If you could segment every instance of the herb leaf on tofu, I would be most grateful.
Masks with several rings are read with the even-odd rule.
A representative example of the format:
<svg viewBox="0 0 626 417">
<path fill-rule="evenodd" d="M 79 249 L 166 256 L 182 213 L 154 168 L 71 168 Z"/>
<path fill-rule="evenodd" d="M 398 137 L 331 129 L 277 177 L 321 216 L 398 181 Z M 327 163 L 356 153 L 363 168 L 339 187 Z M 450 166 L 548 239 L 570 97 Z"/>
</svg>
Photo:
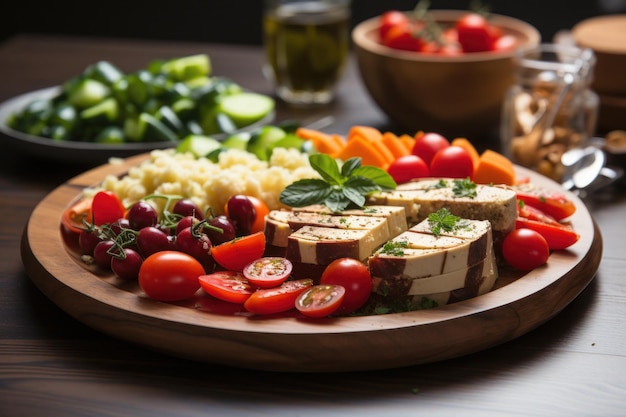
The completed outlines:
<svg viewBox="0 0 626 417">
<path fill-rule="evenodd" d="M 428 215 L 428 221 L 432 232 L 435 236 L 439 236 L 443 232 L 451 232 L 455 230 L 459 225 L 461 218 L 452 214 L 447 208 L 442 208 L 435 212 Z"/>
<path fill-rule="evenodd" d="M 361 157 L 350 158 L 341 164 L 327 154 L 314 154 L 309 156 L 310 166 L 319 173 L 321 178 L 317 179 L 304 179 L 296 181 L 285 188 L 280 195 L 280 202 L 291 207 L 302 207 L 315 204 L 325 204 L 332 212 L 340 212 L 350 207 L 363 208 L 366 201 L 366 196 L 374 192 L 396 189 L 396 184 L 392 177 L 385 171 L 379 168 L 371 166 L 361 166 Z"/>
</svg>

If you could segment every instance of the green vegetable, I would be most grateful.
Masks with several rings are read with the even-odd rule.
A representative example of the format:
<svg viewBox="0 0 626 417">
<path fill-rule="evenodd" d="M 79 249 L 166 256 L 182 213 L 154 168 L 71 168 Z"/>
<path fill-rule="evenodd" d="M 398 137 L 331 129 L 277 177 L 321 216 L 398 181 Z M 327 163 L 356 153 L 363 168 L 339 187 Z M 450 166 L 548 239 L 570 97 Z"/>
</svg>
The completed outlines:
<svg viewBox="0 0 626 417">
<path fill-rule="evenodd" d="M 429 224 L 431 228 L 433 235 L 438 236 L 443 232 L 447 232 L 450 233 L 454 231 L 467 226 L 467 222 L 463 221 L 460 217 L 454 215 L 445 207 L 440 209 L 436 212 L 429 214 L 428 219 Z"/>
<path fill-rule="evenodd" d="M 211 76 L 211 62 L 207 55 L 199 54 L 185 57 L 150 62 L 146 68 L 125 74 L 110 62 L 100 61 L 90 65 L 80 74 L 64 82 L 59 93 L 50 98 L 34 100 L 21 109 L 9 115 L 5 123 L 13 129 L 33 135 L 59 140 L 107 143 L 166 141 L 178 142 L 190 135 L 207 136 L 224 133 L 229 134 L 259 121 L 274 110 L 274 101 L 271 97 L 243 91 L 242 87 L 227 78 Z M 119 129 L 109 131 L 112 126 Z M 122 131 L 121 141 L 118 135 Z"/>
<path fill-rule="evenodd" d="M 453 180 L 453 188 L 452 190 L 456 198 L 457 197 L 462 197 L 475 198 L 477 195 L 476 184 L 468 178 L 467 179 Z"/>
<path fill-rule="evenodd" d="M 320 174 L 321 179 L 304 179 L 296 181 L 285 188 L 280 195 L 280 201 L 287 206 L 300 207 L 316 204 L 325 204 L 332 212 L 340 212 L 350 207 L 362 208 L 365 204 L 366 196 L 374 192 L 395 189 L 396 184 L 392 177 L 385 171 L 379 168 L 371 166 L 361 166 L 361 158 L 350 158 L 340 166 L 336 160 L 326 154 L 314 154 L 309 156 L 310 165 Z"/>
</svg>

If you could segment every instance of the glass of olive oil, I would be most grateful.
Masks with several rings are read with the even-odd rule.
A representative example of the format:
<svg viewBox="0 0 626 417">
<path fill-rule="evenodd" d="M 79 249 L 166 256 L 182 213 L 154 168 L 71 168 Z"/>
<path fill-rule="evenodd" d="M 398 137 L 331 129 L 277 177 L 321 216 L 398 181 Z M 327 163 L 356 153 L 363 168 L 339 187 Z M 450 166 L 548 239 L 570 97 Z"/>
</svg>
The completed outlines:
<svg viewBox="0 0 626 417">
<path fill-rule="evenodd" d="M 266 61 L 265 74 L 274 83 L 277 96 L 288 103 L 306 105 L 327 103 L 333 100 L 335 86 L 342 74 L 346 64 L 349 48 L 350 0 L 266 0 L 263 24 Z"/>
</svg>

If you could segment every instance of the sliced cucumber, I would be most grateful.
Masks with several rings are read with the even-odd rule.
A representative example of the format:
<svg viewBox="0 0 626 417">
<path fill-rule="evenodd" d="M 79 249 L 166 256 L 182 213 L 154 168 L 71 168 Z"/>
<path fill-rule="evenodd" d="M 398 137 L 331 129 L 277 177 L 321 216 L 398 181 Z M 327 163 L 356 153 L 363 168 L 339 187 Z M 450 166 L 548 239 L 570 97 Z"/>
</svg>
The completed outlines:
<svg viewBox="0 0 626 417">
<path fill-rule="evenodd" d="M 178 144 L 176 151 L 181 153 L 190 152 L 197 157 L 204 157 L 221 148 L 221 143 L 218 141 L 208 136 L 198 135 L 189 135 Z"/>
<path fill-rule="evenodd" d="M 263 127 L 257 132 L 256 132 L 251 136 L 246 149 L 257 156 L 261 160 L 268 160 L 270 156 L 273 146 L 285 137 L 286 133 L 282 129 L 275 126 L 268 125 Z"/>
<path fill-rule="evenodd" d="M 249 141 L 251 136 L 251 134 L 247 132 L 243 132 L 231 135 L 222 141 L 222 145 L 224 148 L 246 150 Z"/>
<path fill-rule="evenodd" d="M 274 110 L 275 102 L 271 97 L 255 93 L 250 93 L 245 92 L 237 94 L 229 95 L 222 98 L 218 106 L 221 112 L 229 116 L 238 127 L 246 126 L 262 119 Z"/>
<path fill-rule="evenodd" d="M 178 80 L 184 81 L 203 76 L 208 76 L 211 71 L 211 65 L 209 57 L 204 54 L 200 54 L 174 59 L 165 62 L 160 70 Z"/>
<path fill-rule="evenodd" d="M 91 107 L 101 102 L 110 95 L 110 89 L 104 83 L 91 79 L 83 79 L 71 87 L 68 97 L 68 102 L 72 105 L 80 109 Z"/>
<path fill-rule="evenodd" d="M 119 116 L 119 108 L 117 100 L 113 98 L 108 98 L 95 105 L 85 109 L 80 112 L 80 119 L 85 122 L 111 123 L 116 121 Z"/>
</svg>

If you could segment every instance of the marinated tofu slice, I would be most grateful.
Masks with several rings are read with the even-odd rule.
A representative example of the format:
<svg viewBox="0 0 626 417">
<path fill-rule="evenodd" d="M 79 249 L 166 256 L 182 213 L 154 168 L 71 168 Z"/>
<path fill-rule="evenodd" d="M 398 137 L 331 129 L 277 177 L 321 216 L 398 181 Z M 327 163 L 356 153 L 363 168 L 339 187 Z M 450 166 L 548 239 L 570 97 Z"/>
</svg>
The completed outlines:
<svg viewBox="0 0 626 417">
<path fill-rule="evenodd" d="M 344 229 L 310 226 L 303 226 L 289 236 L 286 251 L 286 258 L 294 262 L 298 262 L 319 265 L 326 265 L 339 258 L 348 257 L 364 260 L 376 249 L 386 241 L 387 234 L 381 229 Z"/>
<path fill-rule="evenodd" d="M 374 291 L 388 303 L 403 303 L 410 302 L 419 303 L 424 297 L 441 305 L 481 295 L 491 290 L 495 284 L 498 274 L 494 253 L 491 249 L 488 256 L 479 263 L 450 273 L 419 278 L 386 278 L 373 277 Z"/>
<path fill-rule="evenodd" d="M 443 232 L 439 235 L 434 235 L 427 219 L 388 242 L 368 259 L 369 266 L 372 276 L 387 279 L 411 279 L 439 275 L 457 271 L 479 263 L 486 259 L 493 247 L 490 224 L 488 221 L 481 221 L 461 219 L 459 223 L 459 227 L 452 231 Z"/>
<path fill-rule="evenodd" d="M 265 231 L 268 242 L 272 245 L 282 247 L 286 247 L 288 243 L 288 238 L 290 234 L 305 226 L 311 226 L 342 229 L 373 230 L 382 229 L 377 232 L 385 234 L 389 239 L 398 233 L 397 226 L 393 226 L 387 217 L 379 216 L 348 215 L 344 214 L 330 215 L 332 214 L 310 212 L 294 211 L 282 211 L 276 210 L 270 212 L 266 220 L 266 226 Z"/>
<path fill-rule="evenodd" d="M 509 187 L 474 184 L 475 188 L 471 190 L 459 186 L 465 180 L 445 179 L 424 179 L 401 184 L 393 191 L 374 193 L 369 200 L 371 204 L 390 204 L 401 205 L 407 210 L 409 223 L 418 223 L 440 209 L 445 207 L 453 214 L 462 218 L 480 220 L 490 220 L 493 233 L 505 234 L 513 230 L 517 216 L 516 193 Z M 409 211 L 410 207 L 419 206 L 419 211 Z"/>
</svg>

